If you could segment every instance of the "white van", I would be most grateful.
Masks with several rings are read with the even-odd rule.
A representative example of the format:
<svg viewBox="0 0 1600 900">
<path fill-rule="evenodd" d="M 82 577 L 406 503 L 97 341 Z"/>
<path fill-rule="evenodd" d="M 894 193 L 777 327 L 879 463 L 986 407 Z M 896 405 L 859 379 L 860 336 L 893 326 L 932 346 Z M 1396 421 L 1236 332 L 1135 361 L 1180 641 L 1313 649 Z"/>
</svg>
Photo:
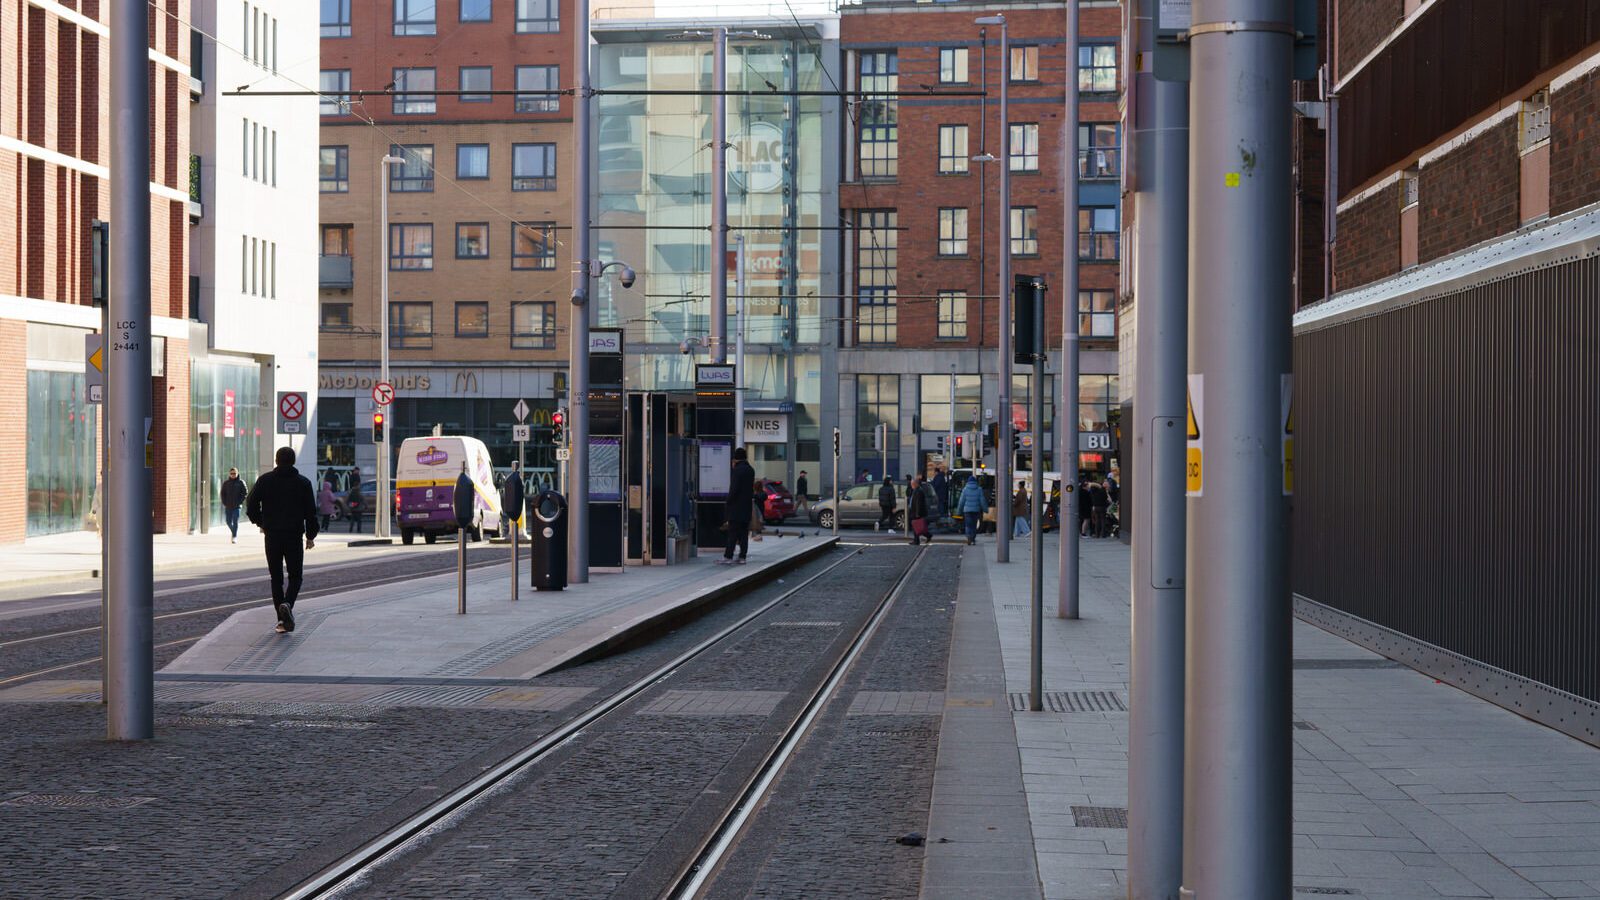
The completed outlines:
<svg viewBox="0 0 1600 900">
<path fill-rule="evenodd" d="M 416 535 L 421 534 L 430 545 L 442 534 L 454 534 L 458 529 L 453 510 L 455 486 L 464 464 L 475 488 L 475 518 L 467 533 L 471 540 L 481 540 L 485 528 L 498 533 L 500 526 L 500 505 L 488 449 L 479 439 L 464 436 L 409 437 L 400 444 L 395 475 L 397 521 L 403 544 L 411 544 Z"/>
</svg>

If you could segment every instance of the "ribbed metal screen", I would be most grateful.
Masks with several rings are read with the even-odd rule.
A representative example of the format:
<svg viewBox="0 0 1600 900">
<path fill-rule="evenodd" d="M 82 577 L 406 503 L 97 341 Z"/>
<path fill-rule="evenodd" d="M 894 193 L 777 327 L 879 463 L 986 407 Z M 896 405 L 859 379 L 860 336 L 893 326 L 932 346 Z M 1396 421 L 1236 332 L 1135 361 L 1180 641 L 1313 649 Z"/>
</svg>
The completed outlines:
<svg viewBox="0 0 1600 900">
<path fill-rule="evenodd" d="M 1295 593 L 1460 654 L 1590 700 L 1600 700 L 1600 260 L 1589 258 L 1527 273 L 1362 319 L 1295 335 L 1296 494 L 1293 499 L 1292 578 Z"/>
</svg>

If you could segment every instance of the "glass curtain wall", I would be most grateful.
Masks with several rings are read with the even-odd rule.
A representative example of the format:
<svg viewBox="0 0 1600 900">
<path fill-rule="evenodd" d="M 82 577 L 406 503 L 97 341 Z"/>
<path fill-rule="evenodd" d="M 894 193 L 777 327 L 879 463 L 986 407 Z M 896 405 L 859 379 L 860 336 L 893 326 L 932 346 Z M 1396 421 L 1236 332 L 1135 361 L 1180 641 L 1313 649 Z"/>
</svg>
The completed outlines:
<svg viewBox="0 0 1600 900">
<path fill-rule="evenodd" d="M 213 527 L 223 525 L 220 486 L 229 468 L 237 468 L 248 486 L 262 473 L 261 453 L 264 440 L 270 440 L 274 423 L 261 394 L 259 365 L 219 363 L 214 360 L 192 360 L 191 367 L 190 514 L 191 529 L 198 530 L 201 519 L 202 480 L 209 479 L 206 516 Z M 202 471 L 202 440 L 208 440 L 211 448 L 209 471 Z M 228 434 L 227 413 L 230 392 L 233 418 L 232 434 Z M 210 437 L 198 435 L 198 424 L 210 424 Z"/>
<path fill-rule="evenodd" d="M 96 524 L 96 451 L 98 435 L 98 408 L 85 402 L 86 380 L 81 373 L 30 370 L 26 372 L 27 395 L 26 471 L 27 479 L 26 533 L 27 537 L 95 528 Z"/>
</svg>

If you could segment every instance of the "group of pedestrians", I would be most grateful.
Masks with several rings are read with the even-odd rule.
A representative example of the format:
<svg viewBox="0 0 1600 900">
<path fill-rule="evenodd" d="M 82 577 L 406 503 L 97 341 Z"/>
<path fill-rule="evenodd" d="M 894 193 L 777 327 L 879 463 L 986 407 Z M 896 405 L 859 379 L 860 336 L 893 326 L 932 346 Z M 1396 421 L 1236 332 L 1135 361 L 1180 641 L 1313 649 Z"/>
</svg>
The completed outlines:
<svg viewBox="0 0 1600 900">
<path fill-rule="evenodd" d="M 1111 512 L 1111 507 L 1120 501 L 1120 489 L 1114 476 L 1107 474 L 1102 483 L 1086 474 L 1079 479 L 1079 518 L 1078 529 L 1081 536 L 1099 538 L 1112 537 L 1116 529 L 1116 518 Z"/>
</svg>

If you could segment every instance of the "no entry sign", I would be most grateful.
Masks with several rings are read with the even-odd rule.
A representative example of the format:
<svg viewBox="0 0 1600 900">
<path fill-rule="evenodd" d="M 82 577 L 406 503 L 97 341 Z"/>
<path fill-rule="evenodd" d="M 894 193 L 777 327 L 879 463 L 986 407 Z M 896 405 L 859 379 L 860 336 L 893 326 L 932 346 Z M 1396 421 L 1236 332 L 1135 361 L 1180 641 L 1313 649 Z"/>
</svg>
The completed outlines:
<svg viewBox="0 0 1600 900">
<path fill-rule="evenodd" d="M 304 421 L 307 409 L 307 398 L 305 392 L 295 391 L 280 391 L 277 395 L 277 432 L 284 434 L 305 434 Z"/>
</svg>

